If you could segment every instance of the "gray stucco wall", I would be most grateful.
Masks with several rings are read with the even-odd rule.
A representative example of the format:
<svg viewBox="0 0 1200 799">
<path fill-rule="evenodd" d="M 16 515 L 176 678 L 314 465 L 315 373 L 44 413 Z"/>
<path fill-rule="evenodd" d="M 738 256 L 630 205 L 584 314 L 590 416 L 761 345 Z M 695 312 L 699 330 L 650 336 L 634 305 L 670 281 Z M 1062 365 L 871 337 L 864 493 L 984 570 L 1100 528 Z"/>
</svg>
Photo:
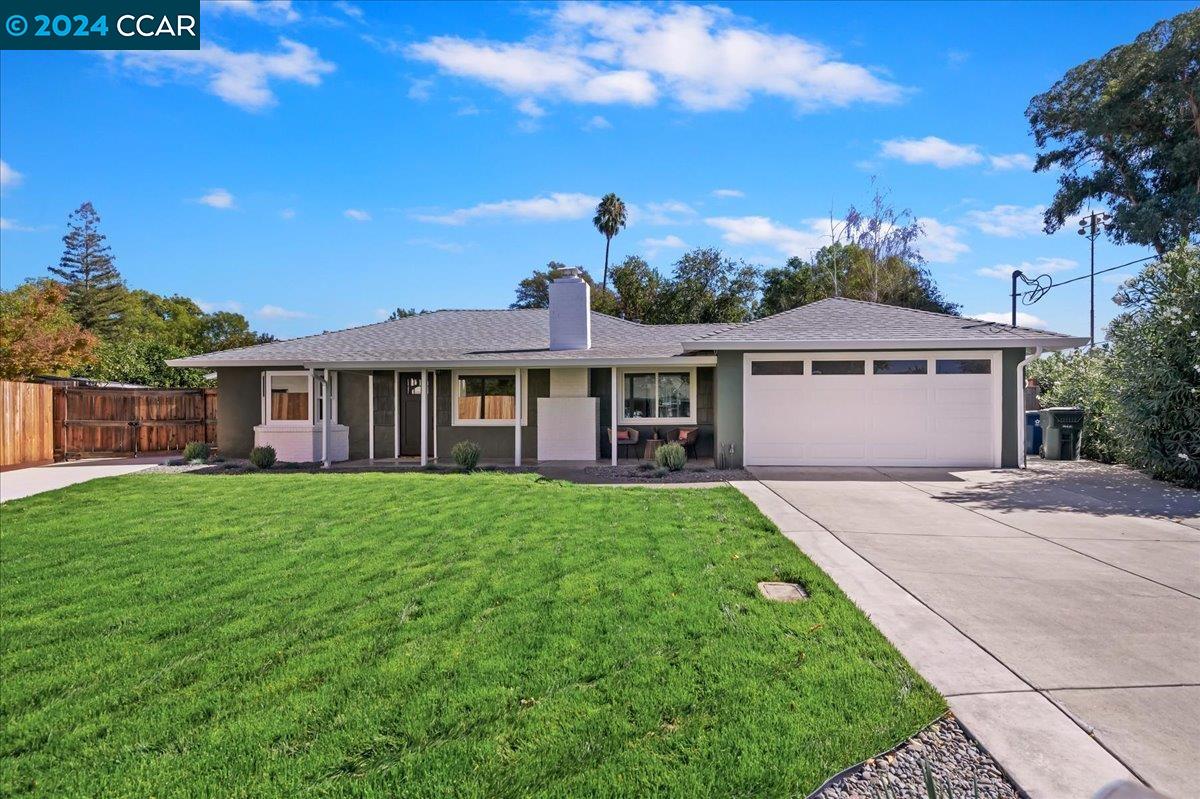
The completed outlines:
<svg viewBox="0 0 1200 799">
<path fill-rule="evenodd" d="M 1010 348 L 1002 351 L 1002 432 L 1001 465 L 1005 468 L 1017 468 L 1020 462 L 1018 425 L 1023 424 L 1023 420 L 1017 420 L 1018 392 L 1024 389 L 1019 382 L 1017 367 L 1020 361 L 1027 356 L 1024 348 Z"/>
<path fill-rule="evenodd" d="M 245 458 L 253 447 L 254 434 L 253 427 L 261 422 L 261 368 L 222 368 L 217 370 L 217 444 L 219 453 L 224 457 Z"/>
<path fill-rule="evenodd" d="M 716 461 L 719 467 L 740 467 L 743 463 L 743 352 L 720 351 L 717 355 L 718 363 L 716 369 L 716 428 L 718 432 Z"/>
<path fill-rule="evenodd" d="M 714 383 L 715 371 L 712 367 L 697 367 L 697 390 L 696 425 L 700 430 L 696 450 L 696 457 L 712 457 L 714 450 L 714 436 L 716 424 Z M 607 433 L 611 420 L 611 368 L 589 368 L 589 396 L 597 398 L 597 427 L 598 457 L 603 460 L 611 457 Z M 637 430 L 641 441 L 651 438 L 655 429 L 663 436 L 681 425 L 648 423 L 644 425 L 619 425 Z M 641 451 L 640 444 L 637 449 L 640 457 Z M 621 454 L 627 456 L 628 450 Z"/>
</svg>

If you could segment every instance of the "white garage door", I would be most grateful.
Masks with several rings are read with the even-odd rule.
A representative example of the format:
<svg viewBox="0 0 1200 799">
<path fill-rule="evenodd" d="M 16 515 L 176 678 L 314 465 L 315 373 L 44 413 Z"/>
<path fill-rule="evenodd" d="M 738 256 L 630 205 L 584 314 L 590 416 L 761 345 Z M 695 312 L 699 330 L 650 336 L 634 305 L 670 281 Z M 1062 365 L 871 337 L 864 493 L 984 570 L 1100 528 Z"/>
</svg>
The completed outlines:
<svg viewBox="0 0 1200 799">
<path fill-rule="evenodd" d="M 942 352 L 918 352 L 749 354 L 745 355 L 744 396 L 744 461 L 749 465 L 1000 466 L 1001 361 L 999 352 Z"/>
</svg>

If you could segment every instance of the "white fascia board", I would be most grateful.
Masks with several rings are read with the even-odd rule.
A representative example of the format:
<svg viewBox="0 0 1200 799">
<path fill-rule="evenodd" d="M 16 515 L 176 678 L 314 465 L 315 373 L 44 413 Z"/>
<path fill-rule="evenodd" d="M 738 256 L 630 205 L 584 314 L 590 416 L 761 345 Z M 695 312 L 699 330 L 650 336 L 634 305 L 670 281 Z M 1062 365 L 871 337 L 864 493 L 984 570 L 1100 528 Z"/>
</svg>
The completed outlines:
<svg viewBox="0 0 1200 799">
<path fill-rule="evenodd" d="M 596 358 L 584 359 L 570 359 L 566 358 L 514 360 L 482 359 L 431 361 L 310 361 L 298 358 L 263 360 L 238 360 L 191 358 L 174 359 L 166 361 L 167 365 L 176 367 L 219 368 L 295 366 L 300 365 L 307 369 L 357 369 L 402 370 L 476 368 L 504 367 L 509 368 L 557 368 L 568 367 L 605 368 L 613 366 L 670 366 L 675 365 L 716 366 L 716 357 L 711 355 L 686 355 L 673 357 L 609 359 Z"/>
<path fill-rule="evenodd" d="M 909 340 L 813 340 L 733 341 L 707 342 L 703 340 L 683 343 L 684 349 L 690 351 L 723 350 L 748 351 L 842 351 L 873 350 L 878 351 L 963 349 L 984 350 L 1041 347 L 1046 350 L 1057 350 L 1083 346 L 1090 339 L 1077 337 L 1046 337 L 1042 338 L 999 338 L 984 340 L 977 339 Z"/>
</svg>

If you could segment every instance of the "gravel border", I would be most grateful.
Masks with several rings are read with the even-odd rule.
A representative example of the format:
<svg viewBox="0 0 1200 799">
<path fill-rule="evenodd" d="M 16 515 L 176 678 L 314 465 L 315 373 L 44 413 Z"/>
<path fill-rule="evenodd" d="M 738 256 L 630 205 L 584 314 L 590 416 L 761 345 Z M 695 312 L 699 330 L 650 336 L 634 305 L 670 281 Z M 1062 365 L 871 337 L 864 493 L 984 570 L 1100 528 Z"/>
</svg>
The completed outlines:
<svg viewBox="0 0 1200 799">
<path fill-rule="evenodd" d="M 952 715 L 947 714 L 895 748 L 836 775 L 811 795 L 810 799 L 927 799 L 924 777 L 924 764 L 928 763 L 939 790 L 939 798 L 948 784 L 954 797 L 973 797 L 974 782 L 978 783 L 978 796 L 982 799 L 1020 799 L 1021 795 L 994 760 L 971 738 Z"/>
</svg>

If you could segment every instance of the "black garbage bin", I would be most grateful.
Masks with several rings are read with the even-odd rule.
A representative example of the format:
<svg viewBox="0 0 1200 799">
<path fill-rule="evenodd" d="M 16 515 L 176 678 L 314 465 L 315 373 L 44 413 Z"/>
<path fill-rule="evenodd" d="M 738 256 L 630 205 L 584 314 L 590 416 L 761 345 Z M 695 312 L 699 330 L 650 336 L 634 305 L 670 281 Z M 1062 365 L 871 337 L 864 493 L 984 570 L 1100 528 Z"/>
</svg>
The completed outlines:
<svg viewBox="0 0 1200 799">
<path fill-rule="evenodd" d="M 1076 407 L 1043 408 L 1040 412 L 1043 435 L 1044 457 L 1049 460 L 1078 460 L 1080 457 L 1084 409 Z"/>
</svg>

